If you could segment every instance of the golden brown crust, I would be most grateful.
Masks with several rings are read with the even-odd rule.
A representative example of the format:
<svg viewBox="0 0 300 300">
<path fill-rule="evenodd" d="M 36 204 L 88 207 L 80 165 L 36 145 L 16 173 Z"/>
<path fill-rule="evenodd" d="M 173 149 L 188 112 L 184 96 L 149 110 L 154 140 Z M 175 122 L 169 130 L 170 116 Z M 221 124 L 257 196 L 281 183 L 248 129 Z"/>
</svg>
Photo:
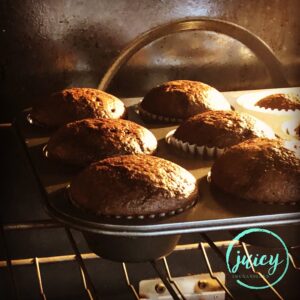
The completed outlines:
<svg viewBox="0 0 300 300">
<path fill-rule="evenodd" d="M 293 152 L 283 147 L 283 143 L 277 140 L 259 139 L 260 138 L 246 141 L 230 148 L 219 158 L 216 161 L 211 170 L 211 179 L 213 184 L 222 190 L 239 198 L 261 202 L 278 203 L 292 203 L 300 200 L 300 162 Z"/>
<path fill-rule="evenodd" d="M 265 97 L 257 102 L 255 105 L 264 108 L 268 108 L 282 110 L 293 110 L 300 109 L 300 101 L 299 97 L 287 94 L 277 93 L 279 94 L 273 94 Z"/>
<path fill-rule="evenodd" d="M 272 138 L 276 138 L 271 128 L 257 119 L 249 115 L 232 111 L 207 111 L 209 112 L 202 113 L 188 119 L 178 127 L 174 134 L 175 138 L 184 142 L 187 142 L 192 145 L 214 147 L 222 148 L 226 148 L 239 143 L 248 139 L 259 137 Z"/>
<path fill-rule="evenodd" d="M 81 208 L 96 214 L 111 216 L 134 216 L 167 213 L 190 205 L 196 201 L 198 196 L 198 192 L 195 179 L 190 173 L 181 167 L 169 161 L 157 157 L 145 155 L 128 155 L 110 158 L 94 163 L 87 168 L 74 179 L 71 184 L 70 191 L 72 201 Z"/>
<path fill-rule="evenodd" d="M 150 90 L 141 102 L 141 108 L 150 113 L 160 116 L 179 119 L 186 119 L 196 114 L 210 110 L 230 110 L 230 105 L 223 95 L 211 86 L 197 81 L 181 80 L 174 81 L 171 81 L 163 84 Z"/>
<path fill-rule="evenodd" d="M 89 118 L 106 118 L 117 119 L 125 117 L 126 113 L 125 107 L 122 101 L 112 95 L 96 89 L 88 88 L 68 88 L 52 95 L 43 101 L 42 101 L 32 108 L 31 118 L 38 123 L 47 127 L 58 127 L 74 121 Z"/>
<path fill-rule="evenodd" d="M 133 122 L 125 120 L 101 119 L 86 119 L 70 123 L 60 128 L 50 139 L 47 146 L 48 156 L 65 163 L 76 165 L 85 165 L 110 156 L 130 154 L 151 154 L 156 150 L 157 144 L 155 136 L 147 129 Z"/>
</svg>

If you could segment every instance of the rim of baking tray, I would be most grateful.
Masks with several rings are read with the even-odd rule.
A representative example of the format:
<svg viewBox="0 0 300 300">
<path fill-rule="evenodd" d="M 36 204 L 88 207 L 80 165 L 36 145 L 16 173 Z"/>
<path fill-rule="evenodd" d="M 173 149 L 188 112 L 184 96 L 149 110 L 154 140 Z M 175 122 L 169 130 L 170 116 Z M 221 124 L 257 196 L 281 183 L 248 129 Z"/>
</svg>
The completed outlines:
<svg viewBox="0 0 300 300">
<path fill-rule="evenodd" d="M 196 232 L 205 232 L 223 229 L 239 229 L 260 226 L 274 225 L 299 222 L 300 218 L 300 212 L 285 213 L 244 217 L 236 217 L 218 220 L 208 220 L 192 221 L 184 220 L 183 214 L 189 214 L 189 211 L 166 218 L 145 220 L 124 220 L 108 218 L 100 218 L 96 215 L 92 215 L 82 211 L 72 205 L 66 196 L 66 189 L 64 188 L 59 191 L 60 195 L 51 199 L 45 203 L 47 211 L 56 219 L 66 225 L 80 230 L 102 234 L 118 236 L 135 237 L 160 236 Z"/>
</svg>

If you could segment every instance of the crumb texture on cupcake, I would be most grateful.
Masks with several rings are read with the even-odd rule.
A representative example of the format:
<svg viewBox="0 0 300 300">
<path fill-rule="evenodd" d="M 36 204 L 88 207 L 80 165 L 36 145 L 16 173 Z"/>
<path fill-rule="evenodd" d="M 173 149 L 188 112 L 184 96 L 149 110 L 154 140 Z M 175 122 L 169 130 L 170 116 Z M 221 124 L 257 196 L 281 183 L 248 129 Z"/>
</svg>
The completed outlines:
<svg viewBox="0 0 300 300">
<path fill-rule="evenodd" d="M 263 122 L 247 114 L 235 112 L 236 111 L 210 111 L 196 115 L 190 118 L 181 124 L 176 130 L 174 134 L 175 138 L 183 142 L 187 142 L 192 145 L 202 146 L 203 145 L 210 147 L 226 148 L 252 138 L 260 137 L 265 138 L 275 138 L 273 130 Z"/>
<path fill-rule="evenodd" d="M 293 110 L 300 109 L 300 99 L 298 96 L 294 95 L 287 94 L 281 93 L 276 93 L 278 94 L 274 94 L 264 97 L 265 98 L 259 100 L 255 105 L 263 108 L 268 109 L 289 110 Z"/>
<path fill-rule="evenodd" d="M 240 198 L 259 202 L 278 203 L 293 203 L 300 200 L 300 161 L 293 152 L 285 148 L 280 140 L 271 140 L 258 138 L 249 140 L 229 148 L 221 157 L 217 159 L 212 167 L 211 174 L 211 178 L 212 184 L 225 192 Z"/>
<path fill-rule="evenodd" d="M 186 119 L 196 114 L 210 110 L 230 110 L 230 104 L 221 93 L 214 88 L 206 84 L 197 81 L 181 80 L 175 80 L 163 84 L 150 90 L 143 99 L 140 105 L 142 109 L 155 115 L 160 116 L 178 119 Z"/>
<path fill-rule="evenodd" d="M 195 178 L 188 171 L 177 165 L 169 161 L 152 156 L 144 155 L 127 155 L 104 159 L 91 165 L 78 175 L 71 183 L 70 190 L 72 201 L 78 207 L 96 214 L 111 216 L 134 216 L 166 213 L 181 209 L 195 202 L 198 196 L 198 192 Z"/>
<path fill-rule="evenodd" d="M 118 119 L 124 117 L 126 113 L 126 110 L 123 102 L 114 96 L 100 90 L 89 88 L 69 88 L 56 93 L 39 102 L 33 108 L 31 114 L 33 120 L 42 125 L 49 127 L 58 127 L 66 124 L 70 122 L 87 118 L 105 118 Z"/>
<path fill-rule="evenodd" d="M 133 122 L 127 120 L 99 119 L 86 119 L 70 123 L 62 127 L 52 135 L 47 145 L 48 156 L 55 159 L 68 164 L 79 165 L 85 165 L 110 156 L 130 154 L 152 154 L 156 149 L 157 145 L 157 141 L 154 135 L 147 129 Z"/>
</svg>

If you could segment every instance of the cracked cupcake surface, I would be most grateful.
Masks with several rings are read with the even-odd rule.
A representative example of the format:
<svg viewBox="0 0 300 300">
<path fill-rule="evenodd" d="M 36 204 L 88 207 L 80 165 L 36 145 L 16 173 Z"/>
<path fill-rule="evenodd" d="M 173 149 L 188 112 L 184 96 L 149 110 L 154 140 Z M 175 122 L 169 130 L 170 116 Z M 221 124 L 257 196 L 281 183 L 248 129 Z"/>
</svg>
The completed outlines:
<svg viewBox="0 0 300 300">
<path fill-rule="evenodd" d="M 199 113 L 211 110 L 230 110 L 230 104 L 221 93 L 214 88 L 201 82 L 186 80 L 175 80 L 163 84 L 154 88 L 147 93 L 140 104 L 141 111 L 140 112 L 141 116 L 145 119 L 159 122 L 161 119 L 178 121 L 187 119 L 188 118 Z"/>
<path fill-rule="evenodd" d="M 97 89 L 87 88 L 69 88 L 53 94 L 45 99 L 42 100 L 34 106 L 31 113 L 31 117 L 34 123 L 50 128 L 59 127 L 73 121 L 89 118 L 103 118 L 118 119 L 126 116 L 126 109 L 124 103 L 119 99 L 112 95 Z"/>
<path fill-rule="evenodd" d="M 170 213 L 175 213 L 184 209 L 192 205 L 198 198 L 198 191 L 195 179 L 191 173 L 176 164 L 161 158 L 145 155 L 127 155 L 104 159 L 91 165 L 82 172 L 71 182 L 70 191 L 72 202 L 79 207 L 94 214 L 110 216 L 144 216 L 153 215 L 157 216 Z"/>
<path fill-rule="evenodd" d="M 300 201 L 300 161 L 293 151 L 286 149 L 281 141 L 275 140 L 256 138 L 241 143 L 230 148 L 220 157 L 215 162 L 211 170 L 211 183 L 223 191 L 239 198 L 258 202 L 277 203 L 285 204 L 286 203 L 294 203 Z"/>
<path fill-rule="evenodd" d="M 157 146 L 157 141 L 154 135 L 147 129 L 142 126 L 128 120 L 98 119 L 86 119 L 70 123 L 62 127 L 52 135 L 47 145 L 47 157 L 69 164 L 82 166 L 111 156 L 130 154 L 153 154 Z"/>
</svg>

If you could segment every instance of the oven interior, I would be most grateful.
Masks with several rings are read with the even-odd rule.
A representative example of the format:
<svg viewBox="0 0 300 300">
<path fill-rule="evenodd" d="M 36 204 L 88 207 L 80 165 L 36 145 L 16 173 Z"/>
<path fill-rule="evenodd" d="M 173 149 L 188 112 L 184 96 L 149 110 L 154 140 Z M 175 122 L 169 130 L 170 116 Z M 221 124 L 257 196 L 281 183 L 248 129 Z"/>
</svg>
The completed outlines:
<svg viewBox="0 0 300 300">
<path fill-rule="evenodd" d="M 40 192 L 19 140 L 9 122 L 23 109 L 30 106 L 44 95 L 69 86 L 85 86 L 96 87 L 105 72 L 124 47 L 138 35 L 154 27 L 174 20 L 201 16 L 218 18 L 236 23 L 250 30 L 267 43 L 280 61 L 289 86 L 299 86 L 299 38 L 300 22 L 297 14 L 299 1 L 277 1 L 271 4 L 259 1 L 147 1 L 90 1 L 86 3 L 77 1 L 1 1 L 2 22 L 1 39 L 5 47 L 1 47 L 1 99 L 2 103 L 0 132 L 1 138 L 2 173 L 1 204 L 0 291 L 1 299 L 137 299 L 145 297 L 142 293 L 150 286 L 153 292 L 151 299 L 172 299 L 168 293 L 168 285 L 174 299 L 199 299 L 199 289 L 202 293 L 201 299 L 293 299 L 299 299 L 300 292 L 297 286 L 300 277 L 299 268 L 300 246 L 298 225 L 286 225 L 282 230 L 284 237 L 293 231 L 295 244 L 289 246 L 290 266 L 284 280 L 272 288 L 258 291 L 245 289 L 237 285 L 228 273 L 224 260 L 226 248 L 233 237 L 233 233 L 227 230 L 182 235 L 180 242 L 173 253 L 163 260 L 144 263 L 119 263 L 99 258 L 91 253 L 79 231 L 67 228 L 49 217 L 42 205 Z M 264 64 L 246 47 L 238 41 L 225 35 L 207 31 L 192 31 L 171 34 L 154 41 L 136 53 L 120 71 L 111 83 L 109 91 L 121 97 L 141 96 L 156 84 L 172 79 L 186 78 L 203 81 L 223 91 L 256 89 L 275 87 Z M 252 252 L 266 251 L 265 247 L 241 244 L 241 250 Z M 184 275 L 192 284 L 182 285 Z M 202 274 L 201 280 L 192 278 L 195 274 Z M 256 22 L 252 18 L 255 10 Z M 179 291 L 175 288 L 180 283 Z"/>
</svg>

